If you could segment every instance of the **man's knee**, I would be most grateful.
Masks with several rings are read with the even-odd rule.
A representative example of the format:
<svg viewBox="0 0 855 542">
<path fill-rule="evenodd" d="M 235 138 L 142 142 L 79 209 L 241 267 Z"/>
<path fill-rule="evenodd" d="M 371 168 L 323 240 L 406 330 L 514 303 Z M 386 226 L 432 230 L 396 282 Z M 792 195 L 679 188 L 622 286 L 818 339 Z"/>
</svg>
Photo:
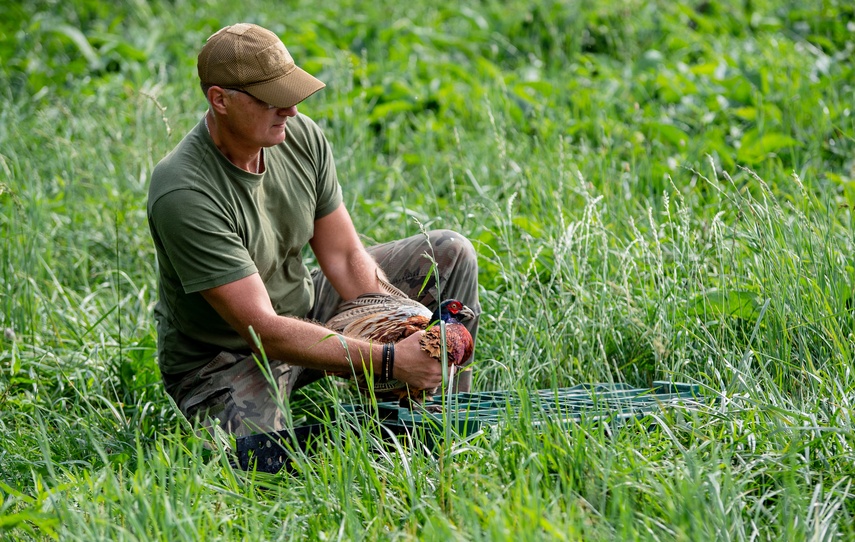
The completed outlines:
<svg viewBox="0 0 855 542">
<path fill-rule="evenodd" d="M 469 239 L 455 231 L 447 229 L 440 229 L 436 230 L 431 230 L 428 235 L 432 247 L 438 264 L 468 265 L 477 266 L 477 255 L 473 245 Z"/>
</svg>

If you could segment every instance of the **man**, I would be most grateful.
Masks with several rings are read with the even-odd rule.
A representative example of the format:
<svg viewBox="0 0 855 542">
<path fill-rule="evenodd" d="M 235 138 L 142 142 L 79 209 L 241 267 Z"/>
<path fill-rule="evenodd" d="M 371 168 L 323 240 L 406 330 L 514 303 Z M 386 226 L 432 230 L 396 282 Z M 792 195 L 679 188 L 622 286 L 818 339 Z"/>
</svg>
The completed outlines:
<svg viewBox="0 0 855 542">
<path fill-rule="evenodd" d="M 416 298 L 431 266 L 422 254 L 432 250 L 439 270 L 443 298 L 455 297 L 473 309 L 477 317 L 467 325 L 474 337 L 478 327 L 477 267 L 474 249 L 464 237 L 447 230 L 429 232 L 429 245 L 422 235 L 365 249 L 343 203 L 331 149 L 316 123 L 297 111 L 297 105 L 325 85 L 298 67 L 277 35 L 256 25 L 242 23 L 223 28 L 210 37 L 200 52 L 197 65 L 201 86 L 209 104 L 205 116 L 153 170 L 147 212 L 159 264 L 159 298 L 156 308 L 159 364 L 166 389 L 189 420 L 198 419 L 210 429 L 215 419 L 226 432 L 239 436 L 283 429 L 283 416 L 273 389 L 253 356 L 257 337 L 270 364 L 270 373 L 282 395 L 319 378 L 327 372 L 381 374 L 384 345 L 343 337 L 329 338 L 331 331 L 313 322 L 327 322 L 340 302 L 368 292 L 382 291 L 381 280 L 386 280 Z M 416 388 L 429 389 L 441 384 L 442 367 L 420 349 L 418 332 L 395 345 L 393 377 Z M 300 255 L 308 243 L 321 269 L 310 274 Z M 418 299 L 433 310 L 437 303 L 435 282 Z M 470 388 L 467 371 L 458 389 Z"/>
</svg>

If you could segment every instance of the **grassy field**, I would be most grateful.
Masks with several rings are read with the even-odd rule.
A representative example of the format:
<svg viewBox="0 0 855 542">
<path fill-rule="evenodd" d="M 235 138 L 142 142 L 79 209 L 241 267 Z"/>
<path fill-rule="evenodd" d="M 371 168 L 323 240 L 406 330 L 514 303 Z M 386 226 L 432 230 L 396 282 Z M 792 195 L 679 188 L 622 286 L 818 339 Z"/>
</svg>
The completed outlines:
<svg viewBox="0 0 855 542">
<path fill-rule="evenodd" d="M 482 1 L 268 2 L 36 0 L 0 6 L 0 353 L 0 539 L 19 540 L 574 540 L 855 540 L 855 315 L 855 223 L 855 10 L 849 1 Z M 185 425 L 162 390 L 155 357 L 155 258 L 143 210 L 152 166 L 196 123 L 206 108 L 195 79 L 195 53 L 212 31 L 238 21 L 257 22 L 278 32 L 300 64 L 329 85 L 299 108 L 319 122 L 332 143 L 347 204 L 367 243 L 417 233 L 420 226 L 457 228 L 478 248 L 483 309 L 474 380 L 475 389 L 527 391 L 598 382 L 647 386 L 656 379 L 698 384 L 708 399 L 695 407 L 670 408 L 625 424 L 534 425 L 527 413 L 470 438 L 449 437 L 435 454 L 405 445 L 376 452 L 377 433 L 333 430 L 332 440 L 315 458 L 296 461 L 298 476 L 249 474 L 233 469 L 221 448 L 210 449 Z M 291 398 L 295 418 L 349 397 L 337 387 L 322 382 Z"/>
</svg>

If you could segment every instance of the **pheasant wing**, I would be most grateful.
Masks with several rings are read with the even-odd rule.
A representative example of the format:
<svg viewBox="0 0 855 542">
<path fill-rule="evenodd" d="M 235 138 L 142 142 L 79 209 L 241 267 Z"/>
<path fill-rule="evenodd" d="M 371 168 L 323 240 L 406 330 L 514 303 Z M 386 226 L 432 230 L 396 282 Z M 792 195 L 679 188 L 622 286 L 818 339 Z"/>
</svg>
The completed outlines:
<svg viewBox="0 0 855 542">
<path fill-rule="evenodd" d="M 423 305 L 406 297 L 399 297 L 381 293 L 370 293 L 342 303 L 337 314 L 326 323 L 329 328 L 348 336 L 383 342 L 396 342 L 427 326 L 432 313 Z"/>
</svg>

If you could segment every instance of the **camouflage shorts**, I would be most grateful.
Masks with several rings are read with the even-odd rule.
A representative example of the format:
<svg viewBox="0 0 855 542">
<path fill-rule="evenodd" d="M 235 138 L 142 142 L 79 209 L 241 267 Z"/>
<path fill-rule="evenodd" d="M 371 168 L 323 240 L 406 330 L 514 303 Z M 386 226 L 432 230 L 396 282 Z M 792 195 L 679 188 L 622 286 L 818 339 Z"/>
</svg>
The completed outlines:
<svg viewBox="0 0 855 542">
<path fill-rule="evenodd" d="M 239 437 L 261 432 L 275 431 L 283 428 L 283 411 L 279 407 L 284 397 L 291 392 L 292 365 L 274 362 L 263 370 L 254 356 L 222 352 L 199 371 L 186 376 L 178 383 L 172 395 L 182 413 L 194 424 L 200 424 L 210 430 L 215 421 L 225 432 Z"/>
<path fill-rule="evenodd" d="M 223 352 L 201 369 L 185 376 L 177 383 L 167 385 L 170 393 L 183 414 L 191 421 L 197 421 L 210 430 L 214 421 L 226 432 L 237 437 L 263 432 L 277 431 L 284 428 L 284 415 L 280 405 L 293 390 L 324 377 L 324 372 L 291 365 L 273 359 L 263 370 L 254 357 Z M 391 283 L 433 310 L 438 306 L 438 298 L 457 298 L 473 310 L 477 316 L 466 324 L 475 339 L 481 310 L 478 298 L 477 263 L 474 248 L 466 238 L 450 230 L 435 230 L 428 233 L 430 241 L 422 234 L 367 248 L 384 271 Z M 317 271 L 313 273 L 315 289 L 314 308 L 307 317 L 322 322 L 329 320 L 342 300 L 321 272 Z M 460 372 L 456 386 L 462 391 L 468 391 L 471 380 L 471 371 Z M 439 283 L 433 275 L 425 282 L 432 265 L 425 253 L 432 254 L 439 271 Z"/>
</svg>

